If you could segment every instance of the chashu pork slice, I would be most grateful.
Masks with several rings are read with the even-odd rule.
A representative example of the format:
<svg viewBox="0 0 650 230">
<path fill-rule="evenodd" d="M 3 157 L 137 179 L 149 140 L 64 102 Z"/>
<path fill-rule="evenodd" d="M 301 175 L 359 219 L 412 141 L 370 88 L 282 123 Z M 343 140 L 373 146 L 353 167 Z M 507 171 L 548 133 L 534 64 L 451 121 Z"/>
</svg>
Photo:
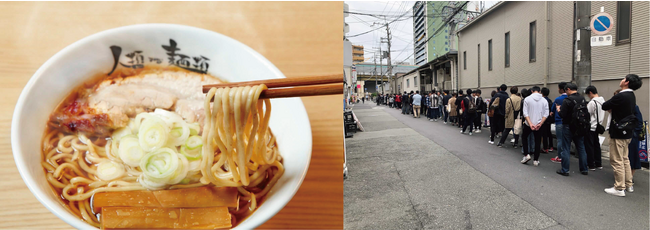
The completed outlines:
<svg viewBox="0 0 650 230">
<path fill-rule="evenodd" d="M 203 101 L 205 97 L 202 91 L 202 85 L 221 83 L 218 79 L 207 75 L 190 72 L 174 71 L 148 71 L 140 74 L 123 78 L 106 79 L 100 82 L 88 93 L 53 114 L 50 120 L 52 125 L 68 132 L 80 132 L 93 135 L 108 136 L 112 130 L 126 126 L 130 119 L 143 112 L 151 112 L 158 108 L 176 112 L 188 122 L 198 122 L 202 123 L 204 114 Z"/>
</svg>

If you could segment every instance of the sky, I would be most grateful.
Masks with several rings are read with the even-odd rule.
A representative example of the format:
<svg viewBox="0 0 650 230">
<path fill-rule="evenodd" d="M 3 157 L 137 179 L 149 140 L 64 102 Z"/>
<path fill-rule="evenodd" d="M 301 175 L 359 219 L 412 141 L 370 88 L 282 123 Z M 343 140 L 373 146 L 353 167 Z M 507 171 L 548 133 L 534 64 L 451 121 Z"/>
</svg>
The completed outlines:
<svg viewBox="0 0 650 230">
<path fill-rule="evenodd" d="M 362 2 L 354 1 L 344 1 L 348 4 L 350 12 L 379 15 L 387 15 L 386 19 L 371 16 L 350 14 L 345 18 L 345 22 L 349 24 L 349 31 L 346 35 L 353 45 L 363 45 L 364 47 L 366 62 L 373 62 L 374 55 L 373 50 L 378 50 L 381 45 L 382 51 L 387 50 L 387 43 L 380 44 L 380 37 L 386 37 L 386 31 L 385 26 L 377 25 L 399 19 L 389 25 L 392 34 L 391 49 L 391 62 L 395 63 L 400 62 L 407 62 L 413 65 L 413 28 L 412 7 L 416 1 L 392 1 L 388 2 L 374 1 L 366 1 Z M 497 3 L 499 1 L 484 1 L 486 9 Z M 468 3 L 468 8 L 476 8 L 477 1 Z M 355 35 L 369 31 L 374 29 L 375 30 L 366 34 L 355 36 Z M 387 60 L 383 60 L 384 65 Z M 398 17 L 404 14 L 404 17 Z"/>
<path fill-rule="evenodd" d="M 412 36 L 413 32 L 412 7 L 415 2 L 402 2 L 398 1 L 384 2 L 367 2 L 345 1 L 349 6 L 349 11 L 361 13 L 385 15 L 395 15 L 394 17 L 390 17 L 386 20 L 371 16 L 350 14 L 345 18 L 345 22 L 349 24 L 349 32 L 347 36 L 359 34 L 379 27 L 383 27 L 372 32 L 358 36 L 348 38 L 353 45 L 363 45 L 365 53 L 366 62 L 373 62 L 373 51 L 373 47 L 380 48 L 380 37 L 386 37 L 386 28 L 376 24 L 372 26 L 373 23 L 379 23 L 384 24 L 393 20 L 398 16 L 406 13 L 404 18 L 389 25 L 392 36 L 391 47 L 391 54 L 392 62 L 404 61 L 407 57 L 409 63 L 413 63 L 413 58 L 409 57 L 413 52 Z M 387 43 L 381 44 L 382 50 L 387 50 Z M 386 64 L 386 59 L 382 61 Z"/>
</svg>

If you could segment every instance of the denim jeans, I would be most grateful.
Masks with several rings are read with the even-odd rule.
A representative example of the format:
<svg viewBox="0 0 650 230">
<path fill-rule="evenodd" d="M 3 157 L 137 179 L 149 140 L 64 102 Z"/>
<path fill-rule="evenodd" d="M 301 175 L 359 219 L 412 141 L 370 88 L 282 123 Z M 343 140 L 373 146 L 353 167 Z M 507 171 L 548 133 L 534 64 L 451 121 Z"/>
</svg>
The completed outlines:
<svg viewBox="0 0 650 230">
<path fill-rule="evenodd" d="M 449 111 L 448 113 L 444 106 L 442 106 L 442 113 L 445 114 L 445 121 L 446 123 L 449 119 Z"/>
<path fill-rule="evenodd" d="M 562 169 L 563 174 L 569 172 L 570 164 L 570 154 L 571 142 L 573 141 L 576 147 L 577 153 L 579 160 L 579 168 L 580 172 L 588 172 L 587 158 L 585 149 L 584 144 L 584 136 L 574 136 L 570 130 L 570 126 L 563 126 L 562 129 L 563 134 L 562 147 L 560 154 Z"/>
<path fill-rule="evenodd" d="M 439 108 L 431 108 L 431 115 L 432 119 L 438 119 L 440 117 L 439 112 L 440 112 Z"/>
<path fill-rule="evenodd" d="M 561 124 L 557 124 L 555 125 L 557 144 L 557 153 L 558 153 L 557 157 L 560 157 L 560 154 L 563 148 L 563 125 Z"/>
</svg>

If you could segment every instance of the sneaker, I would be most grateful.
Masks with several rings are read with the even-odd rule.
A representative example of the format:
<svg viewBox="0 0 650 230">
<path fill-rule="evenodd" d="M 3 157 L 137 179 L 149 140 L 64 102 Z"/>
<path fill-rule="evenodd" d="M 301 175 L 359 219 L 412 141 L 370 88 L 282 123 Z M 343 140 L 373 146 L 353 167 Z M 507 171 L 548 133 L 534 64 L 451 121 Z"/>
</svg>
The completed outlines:
<svg viewBox="0 0 650 230">
<path fill-rule="evenodd" d="M 465 133 L 461 130 L 460 129 L 460 134 L 464 134 Z"/>
<path fill-rule="evenodd" d="M 581 172 L 581 174 L 586 175 L 588 175 L 588 171 L 585 171 Z"/>
<path fill-rule="evenodd" d="M 494 143 L 494 141 L 488 141 L 488 143 L 493 145 Z"/>
<path fill-rule="evenodd" d="M 533 164 L 534 166 L 538 166 L 539 165 L 539 161 L 534 161 Z"/>
<path fill-rule="evenodd" d="M 597 167 L 598 170 L 602 170 L 604 168 L 602 167 Z"/>
<path fill-rule="evenodd" d="M 605 192 L 611 195 L 622 197 L 625 197 L 625 190 L 616 190 L 613 186 L 612 188 L 608 188 L 604 189 Z"/>
<path fill-rule="evenodd" d="M 519 147 L 518 144 L 514 144 L 513 147 L 514 148 L 518 148 Z M 523 150 L 522 149 L 522 151 L 523 151 Z"/>
<path fill-rule="evenodd" d="M 569 176 L 569 173 L 567 172 L 563 172 L 561 171 L 563 170 L 559 169 L 555 172 L 558 174 L 565 176 Z"/>
<path fill-rule="evenodd" d="M 553 157 L 555 158 L 551 158 L 551 161 L 555 163 L 561 163 L 561 158 L 557 157 Z"/>
<path fill-rule="evenodd" d="M 513 143 L 515 142 L 515 139 L 513 137 L 510 142 Z"/>
<path fill-rule="evenodd" d="M 469 132 L 469 135 L 472 136 L 474 134 L 471 132 Z"/>
<path fill-rule="evenodd" d="M 497 147 L 502 148 L 503 148 L 503 145 L 499 143 L 498 145 L 497 143 Z"/>
<path fill-rule="evenodd" d="M 445 126 L 447 123 L 448 122 L 444 122 Z"/>
<path fill-rule="evenodd" d="M 435 123 L 436 121 L 437 123 L 437 119 L 433 119 Z"/>
<path fill-rule="evenodd" d="M 554 151 L 554 148 L 552 147 L 547 151 L 552 152 Z"/>
<path fill-rule="evenodd" d="M 634 187 L 633 186 L 629 186 L 631 187 L 627 188 L 627 192 L 633 193 L 634 191 Z"/>
<path fill-rule="evenodd" d="M 531 158 L 529 154 L 525 156 L 524 156 L 521 162 L 522 164 L 526 164 L 529 160 L 530 161 Z"/>
<path fill-rule="evenodd" d="M 481 133 L 481 130 L 479 129 L 474 132 L 478 133 Z"/>
<path fill-rule="evenodd" d="M 597 169 L 595 168 L 589 168 L 589 171 L 595 171 Z"/>
</svg>

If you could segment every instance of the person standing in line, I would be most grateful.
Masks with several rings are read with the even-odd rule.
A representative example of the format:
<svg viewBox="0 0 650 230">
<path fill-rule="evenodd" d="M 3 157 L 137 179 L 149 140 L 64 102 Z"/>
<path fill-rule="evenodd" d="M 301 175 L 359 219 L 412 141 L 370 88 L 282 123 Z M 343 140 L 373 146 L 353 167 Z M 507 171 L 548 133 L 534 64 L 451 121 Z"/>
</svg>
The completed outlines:
<svg viewBox="0 0 650 230">
<path fill-rule="evenodd" d="M 529 135 L 527 140 L 528 144 L 527 145 L 523 145 L 523 137 L 522 140 L 522 147 L 521 152 L 523 155 L 524 151 L 525 153 L 524 148 L 528 148 L 529 153 L 530 152 L 534 152 L 535 146 L 534 136 Z M 520 95 L 522 99 L 520 108 L 523 108 L 524 102 L 525 99 L 533 93 L 529 90 L 525 88 L 523 88 L 520 93 Z M 520 117 L 518 118 L 522 119 L 522 129 L 521 129 L 523 132 L 523 123 L 524 119 L 523 114 L 524 113 L 520 112 Z M 511 142 L 515 142 L 514 140 Z"/>
<path fill-rule="evenodd" d="M 448 124 L 447 123 L 449 120 L 449 114 L 448 107 L 450 106 L 449 101 L 452 97 L 452 95 L 450 95 L 449 90 L 445 90 L 444 93 L 443 100 L 442 98 L 442 103 L 444 118 L 444 124 Z"/>
<path fill-rule="evenodd" d="M 482 114 L 486 113 L 486 105 L 481 96 L 481 92 L 482 93 L 480 89 L 478 89 L 474 91 L 474 92 L 477 109 L 477 115 L 474 121 L 474 132 L 477 133 L 481 133 L 482 119 Z"/>
<path fill-rule="evenodd" d="M 362 103 L 365 104 L 365 97 L 362 97 Z"/>
<path fill-rule="evenodd" d="M 539 166 L 539 161 L 541 138 L 542 136 L 540 130 L 546 119 L 548 117 L 549 111 L 548 103 L 540 93 L 540 87 L 534 85 L 531 89 L 532 94 L 525 99 L 523 105 L 523 109 L 522 109 L 524 120 L 522 136 L 522 141 L 524 146 L 524 156 L 521 163 L 526 164 L 531 159 L 528 147 L 528 136 L 532 134 L 534 137 L 535 146 L 534 151 L 534 157 L 533 166 Z"/>
<path fill-rule="evenodd" d="M 546 120 L 542 126 L 541 130 L 542 136 L 542 144 L 543 148 L 542 152 L 547 153 L 553 149 L 553 137 L 551 131 L 551 124 L 555 122 L 554 117 L 552 113 L 549 113 L 549 115 Z M 542 95 L 547 102 L 549 107 L 550 110 L 551 108 L 553 103 L 548 97 L 550 90 L 545 87 L 541 89 L 541 91 Z"/>
<path fill-rule="evenodd" d="M 495 127 L 491 130 L 490 140 L 489 143 L 493 144 L 494 140 L 498 133 L 501 133 L 505 128 L 506 101 L 508 98 L 508 94 L 504 91 L 507 90 L 507 85 L 503 84 L 499 87 L 499 90 L 491 100 L 491 106 L 497 102 L 495 98 L 498 98 L 498 108 L 495 109 L 492 121 L 490 125 Z"/>
<path fill-rule="evenodd" d="M 408 109 L 408 105 L 407 104 L 409 100 L 408 99 L 408 93 L 407 95 L 405 90 L 403 95 L 402 93 L 402 114 L 407 114 L 406 111 Z"/>
<path fill-rule="evenodd" d="M 394 101 L 395 99 L 393 95 L 390 95 L 389 102 L 389 108 L 393 108 L 394 104 Z"/>
<path fill-rule="evenodd" d="M 425 93 L 427 92 L 423 92 L 422 97 L 422 103 L 421 114 L 425 115 L 426 118 L 429 118 L 430 116 L 429 110 L 429 106 L 431 102 L 431 96 L 430 98 L 431 92 L 428 94 Z"/>
<path fill-rule="evenodd" d="M 601 149 L 599 139 L 599 134 L 596 129 L 602 124 L 605 115 L 601 105 L 605 102 L 604 98 L 599 96 L 596 86 L 588 86 L 584 92 L 590 97 L 590 101 L 587 105 L 588 110 L 590 114 L 590 128 L 587 132 L 587 134 L 585 137 L 585 147 L 587 155 L 587 162 L 589 170 L 593 171 L 597 168 L 602 170 L 602 164 Z M 604 132 L 604 126 L 602 131 Z"/>
<path fill-rule="evenodd" d="M 402 107 L 401 95 L 398 92 L 395 96 L 396 100 L 397 109 L 401 109 Z"/>
<path fill-rule="evenodd" d="M 435 94 L 432 93 L 431 95 L 430 108 L 429 112 L 430 116 L 430 121 L 436 121 L 436 123 L 439 116 L 439 113 L 440 97 L 439 97 Z"/>
<path fill-rule="evenodd" d="M 443 119 L 443 117 L 444 111 L 443 113 L 444 108 L 442 104 L 442 102 L 444 98 L 441 92 L 439 91 L 437 91 L 435 96 L 438 98 L 438 106 L 439 107 L 435 108 L 438 112 L 436 114 L 437 117 L 433 120 L 436 121 L 439 119 Z"/>
<path fill-rule="evenodd" d="M 609 130 L 610 138 L 609 144 L 610 152 L 610 163 L 613 169 L 615 181 L 614 187 L 604 189 L 604 191 L 609 194 L 617 196 L 625 196 L 625 189 L 627 188 L 628 192 L 633 192 L 633 176 L 631 172 L 631 168 L 629 158 L 629 144 L 634 134 L 633 130 L 636 125 L 637 119 L 635 115 L 636 98 L 634 92 L 642 86 L 642 81 L 636 74 L 628 74 L 619 84 L 621 91 L 609 100 L 603 103 L 602 109 L 606 111 L 610 112 L 611 122 Z"/>
<path fill-rule="evenodd" d="M 412 101 L 413 107 L 413 114 L 414 118 L 420 118 L 421 101 L 422 97 L 423 96 L 419 95 L 419 91 L 415 91 L 417 92 L 412 96 L 413 103 Z"/>
<path fill-rule="evenodd" d="M 489 120 L 488 123 L 490 130 L 490 137 L 495 130 L 493 123 L 494 122 L 493 119 L 494 113 L 497 112 L 492 110 L 495 110 L 491 108 L 492 102 L 492 98 L 494 98 L 497 92 L 498 91 L 494 90 L 491 93 L 489 100 L 488 98 L 488 103 L 485 105 L 487 106 L 486 110 L 488 115 L 487 114 Z M 491 140 L 489 140 L 488 143 L 493 144 L 495 143 Z"/>
<path fill-rule="evenodd" d="M 509 134 L 513 129 L 516 117 L 518 117 L 521 110 L 521 106 L 522 98 L 517 95 L 518 91 L 518 87 L 513 85 L 510 89 L 510 93 L 511 93 L 509 98 L 505 100 L 505 106 L 506 110 L 504 118 L 505 118 L 505 121 L 503 133 L 499 141 L 498 142 L 497 147 L 502 148 L 504 144 L 507 139 Z M 517 148 L 518 144 L 519 135 L 513 132 L 513 134 L 515 141 L 513 145 L 514 148 Z"/>
<path fill-rule="evenodd" d="M 449 115 L 450 121 L 452 125 L 456 125 L 457 119 L 457 110 L 456 106 L 457 94 L 453 92 L 452 96 L 449 101 L 449 109 L 450 107 Z"/>
<path fill-rule="evenodd" d="M 463 124 L 464 126 L 464 122 L 465 112 L 467 111 L 462 110 L 461 102 L 465 99 L 465 95 L 462 93 L 464 93 L 461 89 L 460 91 L 459 89 L 458 94 L 455 104 L 456 104 L 457 115 L 458 127 L 462 129 Z"/>
<path fill-rule="evenodd" d="M 577 91 L 577 86 L 573 83 L 567 83 L 565 87 L 565 91 L 568 95 L 562 103 L 560 107 L 556 108 L 562 119 L 562 129 L 563 135 L 562 146 L 560 154 L 561 162 L 561 169 L 557 170 L 557 173 L 564 176 L 569 176 L 570 162 L 570 157 L 571 141 L 575 144 L 579 161 L 579 170 L 584 175 L 588 175 L 588 168 L 586 158 L 586 153 L 584 143 L 584 134 L 587 130 L 581 130 L 582 128 L 573 118 L 574 112 L 578 113 L 580 111 L 573 111 L 579 108 L 581 104 L 586 106 L 586 101 Z"/>
<path fill-rule="evenodd" d="M 558 92 L 560 95 L 555 99 L 552 108 L 551 106 L 551 111 L 550 115 L 554 117 L 555 123 L 556 137 L 557 141 L 558 155 L 554 158 L 551 159 L 552 162 L 557 163 L 561 163 L 560 153 L 562 150 L 563 132 L 563 128 L 562 119 L 559 114 L 557 110 L 562 104 L 567 95 L 564 89 L 567 83 L 566 82 L 562 82 L 558 84 Z M 553 149 L 550 149 L 549 152 L 553 152 Z"/>
<path fill-rule="evenodd" d="M 466 97 L 462 99 L 461 106 L 462 110 L 464 111 L 462 117 L 463 115 L 463 125 L 462 129 L 460 133 L 463 135 L 469 126 L 469 136 L 473 135 L 473 131 L 474 121 L 476 118 L 477 113 L 476 98 L 472 96 L 473 93 L 471 89 L 467 89 L 467 95 Z"/>
<path fill-rule="evenodd" d="M 639 153 L 639 143 L 641 139 L 640 137 L 643 131 L 643 117 L 638 106 L 639 105 L 635 105 L 635 116 L 637 119 L 637 124 L 633 131 L 633 134 L 629 145 L 628 146 L 629 152 L 628 156 L 630 163 L 631 173 L 633 177 L 635 172 L 635 171 L 641 169 L 641 163 Z M 633 186 L 630 186 L 628 189 L 629 192 L 633 192 Z"/>
</svg>

